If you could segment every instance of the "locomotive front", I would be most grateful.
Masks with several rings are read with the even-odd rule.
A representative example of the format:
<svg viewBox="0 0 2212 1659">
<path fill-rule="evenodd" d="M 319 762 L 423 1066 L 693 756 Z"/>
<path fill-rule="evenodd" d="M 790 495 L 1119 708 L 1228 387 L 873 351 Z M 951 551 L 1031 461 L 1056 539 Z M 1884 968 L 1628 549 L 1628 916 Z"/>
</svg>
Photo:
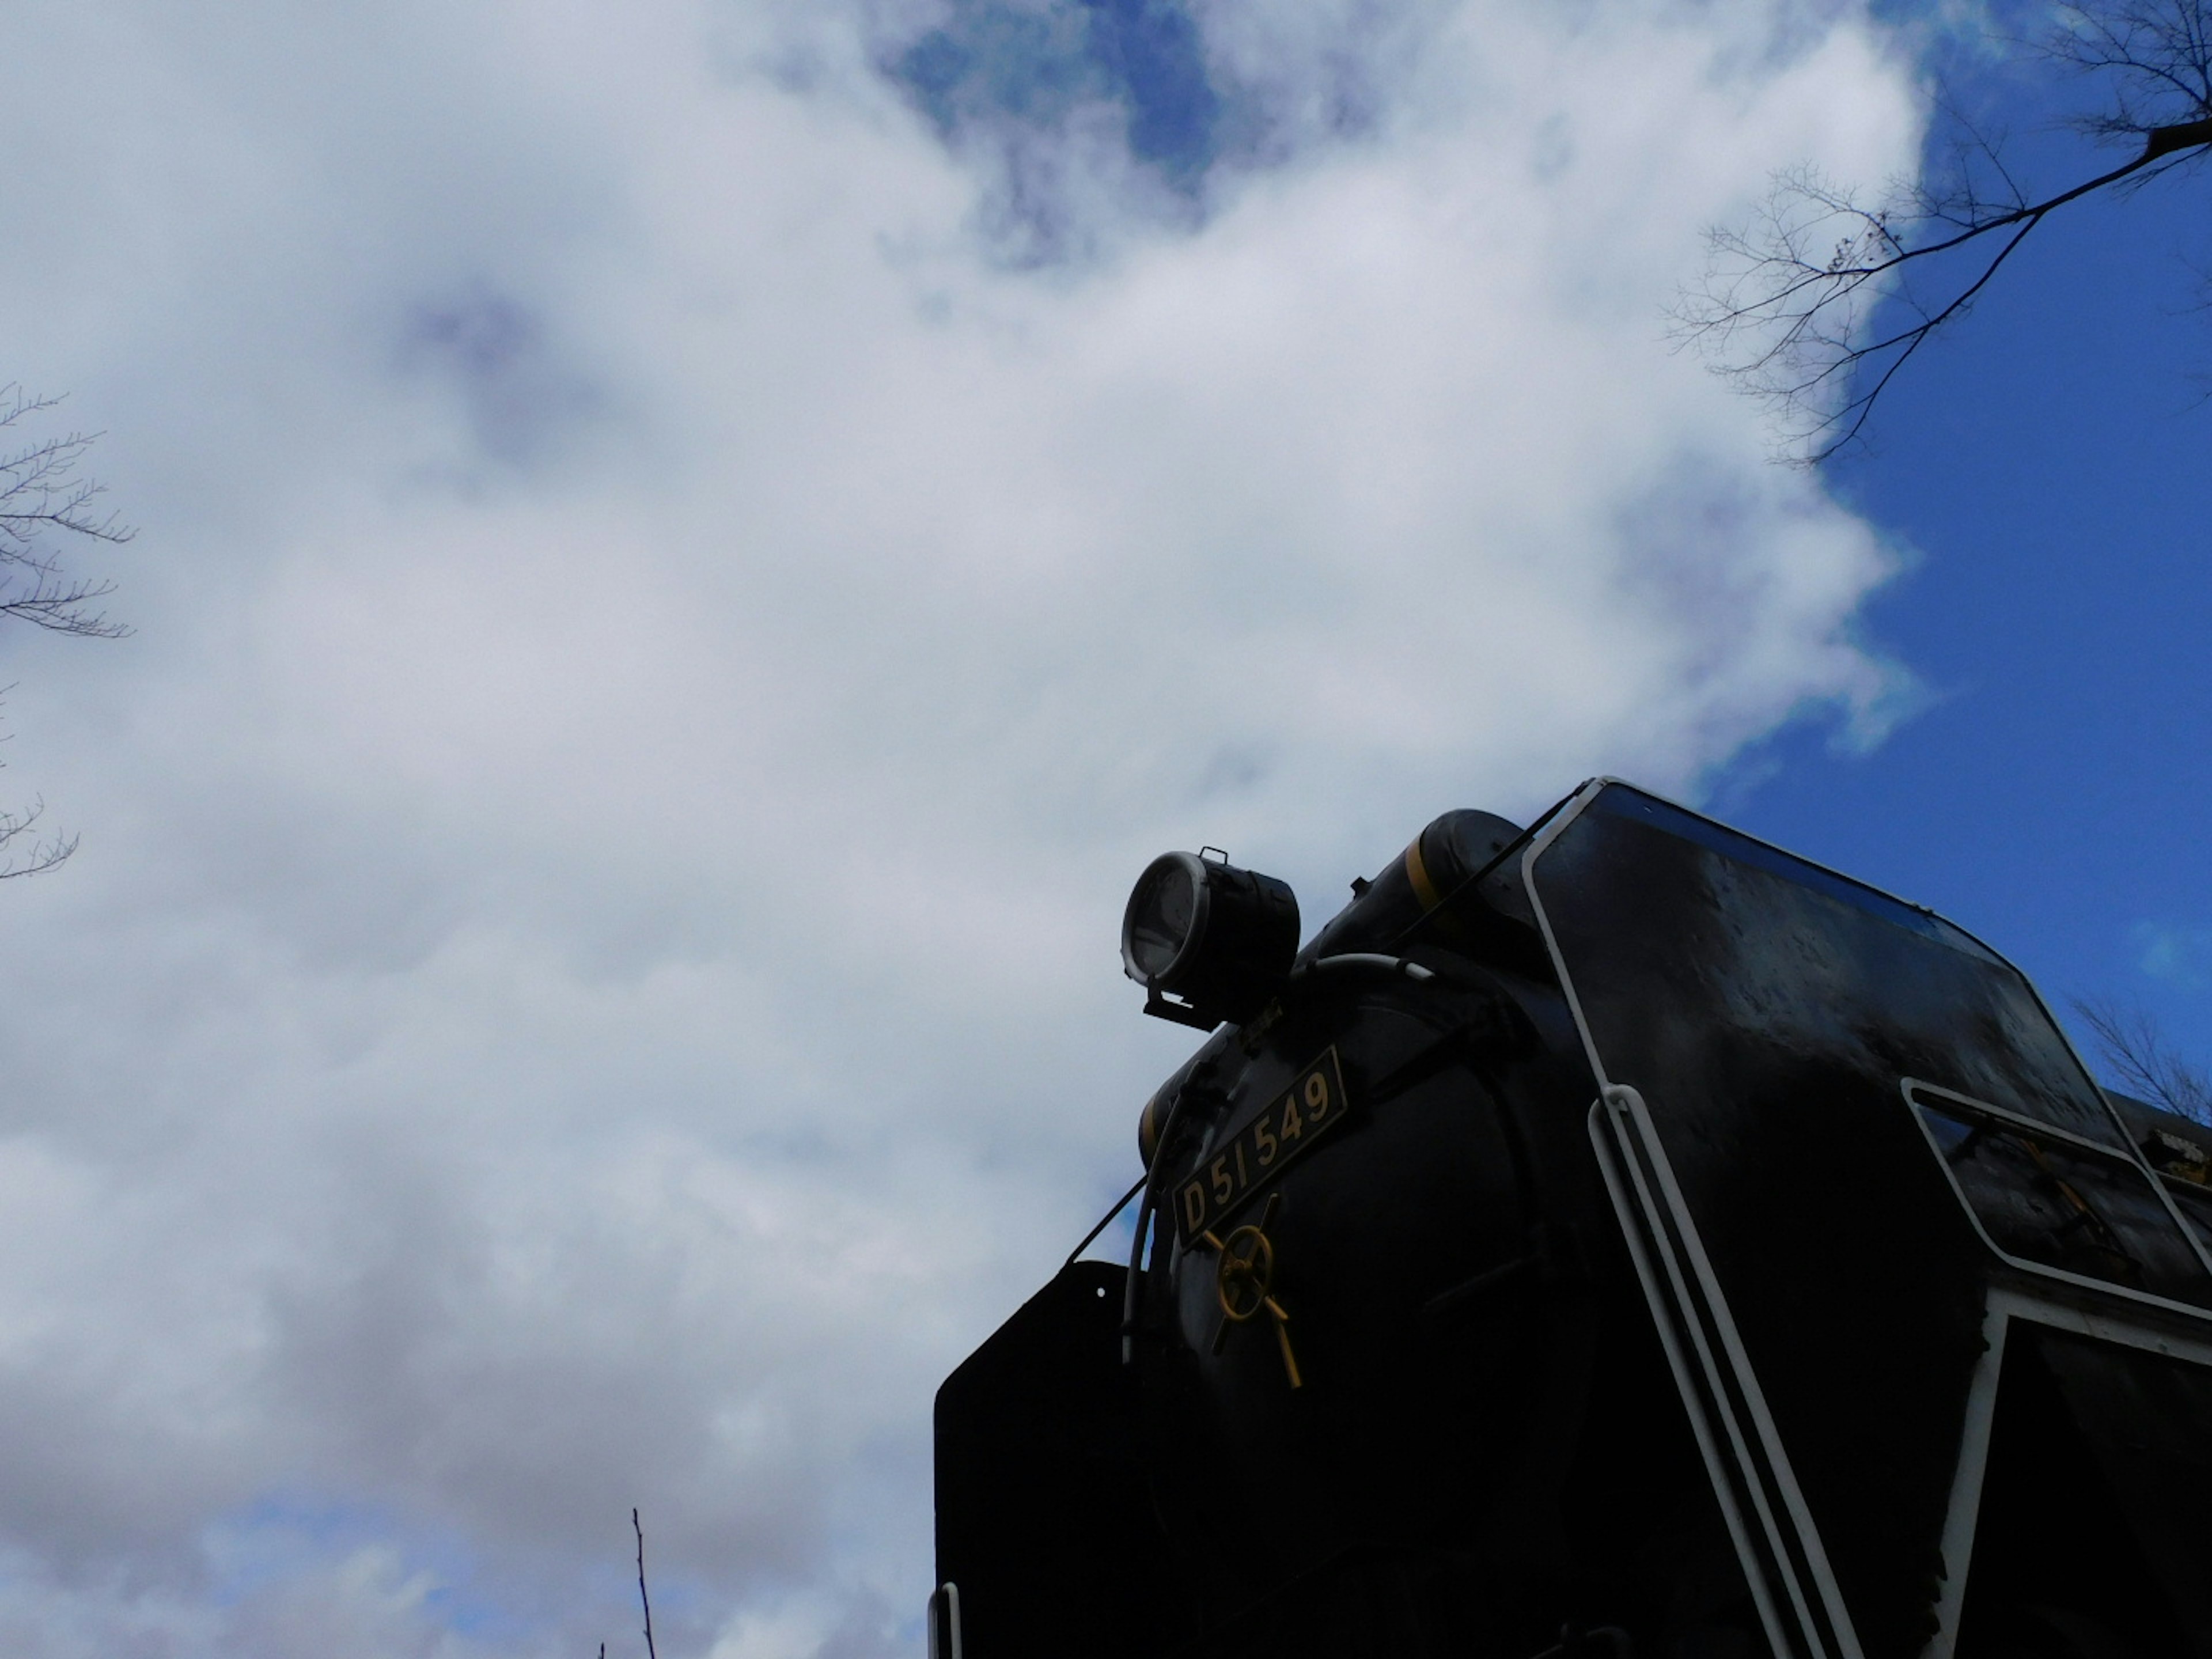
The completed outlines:
<svg viewBox="0 0 2212 1659">
<path fill-rule="evenodd" d="M 2212 1225 L 2203 1130 L 2099 1091 L 2019 971 L 1942 920 L 1616 781 L 1597 781 L 1524 830 L 1473 811 L 1439 817 L 1302 949 L 1290 890 L 1218 858 L 1169 854 L 1144 872 L 1124 920 L 1123 963 L 1154 1013 L 1211 1033 L 1142 1109 L 1138 1221 L 1127 1269 L 1076 1260 L 947 1379 L 937 1402 L 938 1579 L 929 1622 L 937 1659 L 1494 1656 L 2212 1655 Z"/>
</svg>

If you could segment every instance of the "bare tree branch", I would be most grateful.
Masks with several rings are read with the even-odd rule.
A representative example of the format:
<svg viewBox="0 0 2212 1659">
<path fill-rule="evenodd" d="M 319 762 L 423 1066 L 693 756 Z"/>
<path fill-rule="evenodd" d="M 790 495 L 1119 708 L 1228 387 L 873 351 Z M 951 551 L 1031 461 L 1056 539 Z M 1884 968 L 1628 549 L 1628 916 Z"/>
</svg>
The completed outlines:
<svg viewBox="0 0 2212 1659">
<path fill-rule="evenodd" d="M 1747 225 L 1709 231 L 1706 274 L 1675 309 L 1676 336 L 1709 352 L 1717 372 L 1777 409 L 1788 459 L 1816 465 L 1862 439 L 1876 401 L 1929 337 L 1964 316 L 2027 236 L 2053 213 L 2097 192 L 2135 190 L 2212 150 L 2212 0 L 2122 0 L 2062 10 L 2058 31 L 2038 50 L 2052 63 L 2103 81 L 2103 104 L 2075 124 L 2093 138 L 2135 144 L 2131 158 L 2056 192 L 2031 197 L 2003 163 L 2000 143 L 1952 114 L 1955 137 L 1948 161 L 1917 180 L 1898 181 L 1870 204 L 1807 169 L 1783 173 Z M 1873 331 L 1893 309 L 1902 314 L 1899 325 Z"/>
<path fill-rule="evenodd" d="M 70 537 L 116 546 L 133 539 L 135 530 L 95 506 L 105 487 L 78 471 L 81 460 L 100 434 L 72 430 L 0 451 L 0 616 L 63 635 L 112 639 L 129 635 L 130 627 L 110 617 L 100 603 L 113 591 L 112 582 L 73 574 L 65 569 L 56 544 Z M 51 871 L 69 859 L 79 844 L 74 835 L 33 836 L 25 854 L 9 855 L 3 849 L 32 832 L 45 811 L 42 800 L 19 812 L 0 809 L 0 880 Z M 59 398 L 29 394 L 18 384 L 0 385 L 0 431 L 14 428 L 58 407 Z"/>
<path fill-rule="evenodd" d="M 2110 77 L 2112 106 L 2085 117 L 2077 125 L 2099 137 L 2149 139 L 2153 134 L 2200 124 L 2212 110 L 2212 15 L 2201 0 L 2104 0 L 2100 3 L 2060 7 L 2057 29 L 2040 47 L 2045 56 L 2073 70 Z"/>
<path fill-rule="evenodd" d="M 11 854 L 0 860 L 0 880 L 43 873 L 61 865 L 77 849 L 77 836 L 56 834 L 41 840 L 34 838 L 27 853 L 19 856 Z M 35 799 L 30 807 L 18 813 L 0 810 L 0 850 L 31 830 L 44 814 L 44 801 Z"/>
<path fill-rule="evenodd" d="M 2131 1092 L 2168 1112 L 2212 1126 L 2212 1076 L 2170 1049 L 2153 1018 L 2143 1009 L 2100 999 L 2076 999 L 2072 1006 L 2090 1030 L 2114 1077 Z"/>
<path fill-rule="evenodd" d="M 44 814 L 44 800 L 35 799 L 28 808 L 16 812 L 0 808 L 0 880 L 42 873 L 58 866 L 76 851 L 78 842 L 76 836 L 55 833 L 41 838 L 33 836 L 27 853 L 10 853 L 6 850 L 21 837 L 31 833 Z M 9 688 L 0 688 L 0 698 L 3 696 Z M 5 734 L 0 734 L 0 743 L 7 740 Z"/>
<path fill-rule="evenodd" d="M 78 475 L 78 464 L 100 434 L 70 431 L 0 453 L 0 613 L 57 632 L 89 637 L 119 637 L 131 632 L 126 625 L 110 620 L 97 603 L 114 590 L 112 582 L 70 575 L 51 542 L 57 532 L 116 545 L 131 541 L 136 532 L 111 514 L 100 515 L 94 505 L 106 490 L 98 482 Z M 0 386 L 0 430 L 58 407 L 59 399 L 29 395 L 19 386 Z"/>
</svg>

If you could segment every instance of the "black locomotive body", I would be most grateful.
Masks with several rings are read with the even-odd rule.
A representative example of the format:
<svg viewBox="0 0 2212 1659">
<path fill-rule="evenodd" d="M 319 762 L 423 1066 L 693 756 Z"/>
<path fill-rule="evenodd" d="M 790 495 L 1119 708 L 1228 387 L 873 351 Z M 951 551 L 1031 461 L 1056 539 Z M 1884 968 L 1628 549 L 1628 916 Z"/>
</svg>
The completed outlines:
<svg viewBox="0 0 2212 1659">
<path fill-rule="evenodd" d="M 1157 1011 L 1214 1030 L 1144 1109 L 1145 1183 L 1129 1267 L 1075 1261 L 948 1378 L 937 1401 L 937 1659 L 1534 1659 L 1538 1654 L 1726 1659 L 2212 1656 L 2212 1131 L 2100 1091 L 2019 970 L 1942 919 L 1620 783 L 1588 784 L 1526 831 L 1482 812 L 1447 813 L 1291 958 L 1279 883 L 1181 854 L 1154 866 L 1133 902 L 1124 952 Z"/>
</svg>

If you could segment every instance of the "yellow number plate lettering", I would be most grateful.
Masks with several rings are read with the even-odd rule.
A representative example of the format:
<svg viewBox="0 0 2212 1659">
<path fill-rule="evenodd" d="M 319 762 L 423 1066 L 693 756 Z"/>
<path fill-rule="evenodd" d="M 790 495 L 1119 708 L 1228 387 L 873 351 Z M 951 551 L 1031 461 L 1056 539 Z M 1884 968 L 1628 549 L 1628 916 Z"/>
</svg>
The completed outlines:
<svg viewBox="0 0 2212 1659">
<path fill-rule="evenodd" d="M 1226 1221 L 1347 1115 L 1346 1097 L 1339 1059 L 1333 1046 L 1300 1070 L 1285 1090 L 1270 1097 L 1216 1143 L 1212 1156 L 1182 1180 L 1177 1189 L 1175 1207 L 1179 1240 L 1187 1248 L 1201 1235 Z"/>
</svg>

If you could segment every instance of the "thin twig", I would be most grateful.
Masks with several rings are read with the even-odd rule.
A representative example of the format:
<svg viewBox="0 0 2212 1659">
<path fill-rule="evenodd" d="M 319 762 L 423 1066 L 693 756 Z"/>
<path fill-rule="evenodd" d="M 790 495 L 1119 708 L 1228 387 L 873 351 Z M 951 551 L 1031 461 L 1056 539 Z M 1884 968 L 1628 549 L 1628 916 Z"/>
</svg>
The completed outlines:
<svg viewBox="0 0 2212 1659">
<path fill-rule="evenodd" d="M 33 844 L 27 854 L 21 858 L 12 855 L 0 860 L 0 880 L 44 873 L 65 862 L 79 844 L 76 836 L 58 835 Z M 32 829 L 44 813 L 44 801 L 35 799 L 29 807 L 20 812 L 0 810 L 0 847 L 4 847 Z"/>
<path fill-rule="evenodd" d="M 647 1584 L 642 1532 L 637 1509 L 633 1507 L 633 1524 L 636 1537 L 638 1578 L 644 1622 L 644 1634 L 647 1644 L 648 1659 L 657 1659 Z"/>
</svg>

